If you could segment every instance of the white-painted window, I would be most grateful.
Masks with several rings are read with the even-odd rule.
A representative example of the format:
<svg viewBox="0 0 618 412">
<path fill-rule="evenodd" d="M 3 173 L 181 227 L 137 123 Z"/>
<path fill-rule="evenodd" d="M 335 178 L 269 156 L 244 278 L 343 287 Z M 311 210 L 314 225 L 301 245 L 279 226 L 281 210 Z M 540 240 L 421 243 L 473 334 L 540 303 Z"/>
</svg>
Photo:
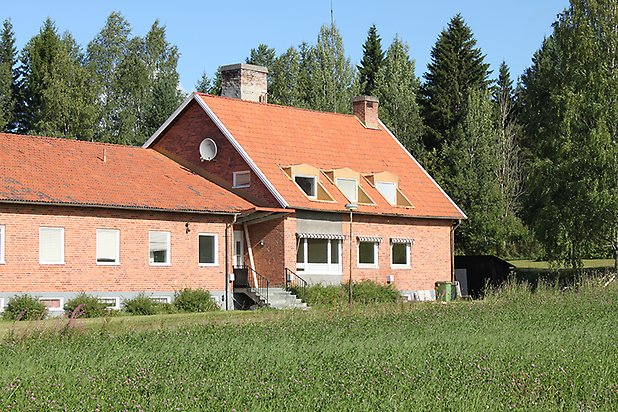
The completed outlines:
<svg viewBox="0 0 618 412">
<path fill-rule="evenodd" d="M 337 186 L 349 201 L 353 203 L 358 203 L 358 185 L 356 179 L 341 178 L 337 178 L 336 181 Z"/>
<path fill-rule="evenodd" d="M 397 201 L 397 190 L 396 183 L 392 182 L 377 182 L 376 185 L 377 190 L 381 193 L 384 198 L 392 205 L 396 205 Z"/>
<path fill-rule="evenodd" d="M 64 228 L 40 227 L 39 230 L 39 258 L 40 264 L 64 264 Z"/>
<path fill-rule="evenodd" d="M 198 235 L 198 262 L 199 266 L 218 266 L 218 240 L 217 235 L 213 234 L 202 233 Z"/>
<path fill-rule="evenodd" d="M 342 274 L 341 256 L 342 252 L 341 240 L 337 239 L 319 239 L 303 238 L 298 241 L 297 260 L 297 270 L 307 273 L 326 274 Z"/>
<path fill-rule="evenodd" d="M 294 180 L 296 183 L 307 196 L 311 198 L 317 198 L 317 178 L 314 176 L 295 175 Z"/>
<path fill-rule="evenodd" d="M 120 243 L 120 231 L 113 229 L 96 229 L 96 261 L 98 265 L 119 265 Z"/>
<path fill-rule="evenodd" d="M 4 225 L 0 225 L 0 264 L 4 264 L 5 262 L 5 227 Z"/>
<path fill-rule="evenodd" d="M 149 231 L 149 259 L 150 265 L 156 265 L 161 266 L 170 265 L 170 242 L 171 236 L 170 232 L 158 231 Z"/>
<path fill-rule="evenodd" d="M 120 298 L 118 297 L 110 297 L 104 296 L 98 298 L 98 301 L 102 303 L 106 306 L 107 309 L 120 310 Z"/>
<path fill-rule="evenodd" d="M 64 298 L 58 297 L 40 297 L 39 300 L 50 312 L 63 312 L 64 310 Z"/>
<path fill-rule="evenodd" d="M 410 255 L 411 243 L 396 242 L 391 244 L 391 266 L 395 268 L 410 268 Z"/>
<path fill-rule="evenodd" d="M 234 172 L 233 175 L 233 188 L 245 188 L 250 187 L 250 180 L 251 176 L 250 171 L 241 171 L 239 172 Z"/>
<path fill-rule="evenodd" d="M 163 303 L 167 304 L 171 303 L 171 297 L 169 296 L 151 296 L 150 299 L 154 302 L 159 303 Z"/>
<path fill-rule="evenodd" d="M 358 246 L 358 266 L 361 267 L 374 268 L 378 267 L 378 253 L 379 243 L 372 241 L 359 241 Z"/>
</svg>

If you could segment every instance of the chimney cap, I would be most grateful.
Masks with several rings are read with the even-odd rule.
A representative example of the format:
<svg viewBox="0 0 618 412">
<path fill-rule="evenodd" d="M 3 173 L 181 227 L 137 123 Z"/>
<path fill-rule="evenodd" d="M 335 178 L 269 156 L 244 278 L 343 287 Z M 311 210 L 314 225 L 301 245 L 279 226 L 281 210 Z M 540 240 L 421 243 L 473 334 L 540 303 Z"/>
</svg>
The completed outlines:
<svg viewBox="0 0 618 412">
<path fill-rule="evenodd" d="M 218 68 L 222 72 L 226 71 L 242 69 L 245 70 L 250 70 L 264 73 L 268 73 L 268 69 L 266 67 L 245 63 L 236 63 L 238 64 L 233 64 L 223 65 Z"/>
<path fill-rule="evenodd" d="M 362 95 L 361 96 L 357 96 L 353 98 L 353 102 L 367 101 L 372 102 L 379 102 L 379 99 L 376 97 L 374 96 Z"/>
</svg>

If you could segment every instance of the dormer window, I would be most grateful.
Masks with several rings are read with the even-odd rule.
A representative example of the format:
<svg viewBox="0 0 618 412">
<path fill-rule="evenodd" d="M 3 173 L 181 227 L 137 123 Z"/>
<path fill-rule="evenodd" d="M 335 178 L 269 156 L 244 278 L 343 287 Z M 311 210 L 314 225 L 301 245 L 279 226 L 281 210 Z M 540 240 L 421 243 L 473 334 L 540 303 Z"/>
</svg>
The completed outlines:
<svg viewBox="0 0 618 412">
<path fill-rule="evenodd" d="M 336 178 L 336 184 L 337 186 L 348 200 L 353 203 L 358 203 L 358 185 L 356 179 L 344 178 Z"/>
<path fill-rule="evenodd" d="M 234 172 L 233 175 L 233 188 L 245 188 L 250 187 L 250 171 L 241 171 L 239 172 Z"/>
<path fill-rule="evenodd" d="M 395 182 L 381 182 L 377 181 L 376 184 L 376 188 L 388 202 L 392 205 L 397 205 L 397 187 Z"/>
<path fill-rule="evenodd" d="M 303 191 L 308 197 L 313 198 L 317 198 L 317 179 L 315 176 L 311 176 L 295 175 L 294 180 L 296 183 Z"/>
</svg>

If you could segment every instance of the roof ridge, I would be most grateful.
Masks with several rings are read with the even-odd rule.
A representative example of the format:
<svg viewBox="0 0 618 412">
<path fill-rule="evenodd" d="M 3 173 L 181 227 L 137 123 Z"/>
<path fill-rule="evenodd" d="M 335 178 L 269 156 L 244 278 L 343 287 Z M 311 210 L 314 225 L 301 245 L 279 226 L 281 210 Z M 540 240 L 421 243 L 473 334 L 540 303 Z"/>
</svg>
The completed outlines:
<svg viewBox="0 0 618 412">
<path fill-rule="evenodd" d="M 142 146 L 135 146 L 118 143 L 104 142 L 93 141 L 85 140 L 81 140 L 73 138 L 65 137 L 58 137 L 35 135 L 29 135 L 17 133 L 12 133 L 0 132 L 0 136 L 6 135 L 7 136 L 15 137 L 32 139 L 33 138 L 44 140 L 61 141 L 65 141 L 74 143 L 95 145 L 102 146 L 109 146 L 126 148 L 131 149 L 142 149 Z"/>
<path fill-rule="evenodd" d="M 282 109 L 287 109 L 299 111 L 329 115 L 348 117 L 352 117 L 356 118 L 354 114 L 342 113 L 331 112 L 299 107 L 293 106 L 289 106 L 271 103 L 256 102 L 254 101 L 246 100 L 224 96 L 213 95 L 211 94 L 199 92 L 193 92 L 200 96 L 218 98 L 226 100 L 232 100 L 232 101 L 258 105 L 263 106 L 268 106 L 273 108 Z"/>
</svg>

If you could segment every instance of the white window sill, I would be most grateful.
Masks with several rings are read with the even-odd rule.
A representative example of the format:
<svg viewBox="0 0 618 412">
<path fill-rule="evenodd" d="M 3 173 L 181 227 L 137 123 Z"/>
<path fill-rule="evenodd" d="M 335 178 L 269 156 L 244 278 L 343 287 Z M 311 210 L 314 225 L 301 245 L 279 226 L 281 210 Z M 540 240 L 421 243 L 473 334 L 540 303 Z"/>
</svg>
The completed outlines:
<svg viewBox="0 0 618 412">
<path fill-rule="evenodd" d="M 376 264 L 366 264 L 358 263 L 357 266 L 358 268 L 371 269 L 379 269 L 379 266 Z"/>
<path fill-rule="evenodd" d="M 96 262 L 97 266 L 120 266 L 120 262 Z"/>
<path fill-rule="evenodd" d="M 391 264 L 391 268 L 394 269 L 411 269 L 411 267 L 410 265 L 396 264 Z"/>
<path fill-rule="evenodd" d="M 64 261 L 60 262 L 44 262 L 40 261 L 40 264 L 43 265 L 65 265 L 65 263 Z"/>
<path fill-rule="evenodd" d="M 171 263 L 152 263 L 152 262 L 148 264 L 153 267 L 167 267 L 171 266 Z"/>
<path fill-rule="evenodd" d="M 239 186 L 232 186 L 233 189 L 246 188 L 252 187 L 249 185 L 241 185 Z"/>
</svg>

